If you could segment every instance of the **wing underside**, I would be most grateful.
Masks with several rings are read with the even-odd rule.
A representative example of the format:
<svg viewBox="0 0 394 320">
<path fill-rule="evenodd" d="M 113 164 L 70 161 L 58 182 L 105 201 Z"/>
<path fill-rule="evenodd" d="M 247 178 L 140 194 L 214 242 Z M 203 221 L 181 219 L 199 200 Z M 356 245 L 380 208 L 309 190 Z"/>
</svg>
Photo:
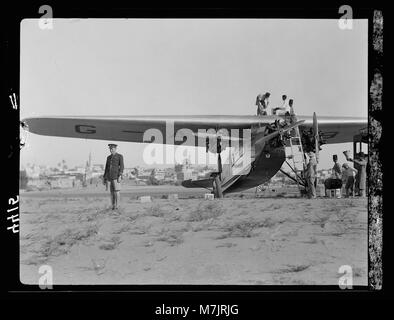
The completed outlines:
<svg viewBox="0 0 394 320">
<path fill-rule="evenodd" d="M 218 116 L 212 115 L 210 116 L 138 116 L 132 117 L 128 116 L 106 117 L 102 116 L 96 117 L 46 117 L 28 118 L 23 120 L 30 132 L 41 135 L 76 138 L 134 142 L 139 143 L 147 143 L 151 142 L 169 144 L 198 145 L 198 139 L 205 138 L 204 132 L 210 132 L 227 130 L 227 134 L 236 139 L 243 139 L 243 129 L 249 129 L 271 123 L 280 118 L 276 116 Z M 348 117 L 318 117 L 319 127 L 327 144 L 336 143 L 352 142 L 354 136 L 367 128 L 367 122 L 366 118 Z M 299 128 L 309 130 L 312 126 L 312 116 L 297 116 L 297 121 L 306 120 Z M 187 135 L 192 135 L 194 139 L 187 139 Z"/>
</svg>

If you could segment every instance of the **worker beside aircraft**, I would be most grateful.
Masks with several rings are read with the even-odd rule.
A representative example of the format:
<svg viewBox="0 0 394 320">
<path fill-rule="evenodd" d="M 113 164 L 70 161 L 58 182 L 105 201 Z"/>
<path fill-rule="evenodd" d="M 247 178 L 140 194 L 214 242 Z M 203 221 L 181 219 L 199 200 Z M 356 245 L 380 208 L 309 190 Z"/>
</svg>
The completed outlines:
<svg viewBox="0 0 394 320">
<path fill-rule="evenodd" d="M 334 179 L 341 179 L 341 176 L 342 172 L 340 164 L 338 162 L 338 157 L 335 153 L 333 156 L 333 159 L 334 165 L 332 169 L 332 174 Z"/>
<path fill-rule="evenodd" d="M 316 177 L 317 163 L 315 155 L 313 152 L 309 152 L 309 161 L 306 168 L 305 177 L 307 182 L 307 186 L 308 198 L 316 198 L 316 189 L 315 185 Z"/>
<path fill-rule="evenodd" d="M 351 167 L 346 163 L 345 162 L 342 166 L 343 169 L 342 174 L 342 180 L 344 185 L 345 193 L 345 197 L 349 197 L 354 195 L 354 185 L 355 181 L 354 176 L 354 172 L 356 175 L 359 171 Z"/>
<path fill-rule="evenodd" d="M 355 181 L 356 191 L 359 196 L 364 197 L 366 196 L 366 171 L 367 161 L 367 157 L 362 151 L 357 154 L 355 159 L 353 159 L 349 158 L 347 153 L 344 153 L 347 159 L 347 161 L 354 162 L 356 168 L 358 172 L 357 172 Z"/>
<path fill-rule="evenodd" d="M 108 184 L 110 188 L 111 198 L 112 210 L 118 209 L 118 204 L 120 200 L 120 191 L 121 187 L 120 183 L 121 181 L 124 168 L 124 163 L 122 154 L 117 153 L 117 144 L 108 144 L 111 155 L 108 156 L 106 161 L 105 170 L 103 177 L 103 182 L 108 190 Z"/>
</svg>

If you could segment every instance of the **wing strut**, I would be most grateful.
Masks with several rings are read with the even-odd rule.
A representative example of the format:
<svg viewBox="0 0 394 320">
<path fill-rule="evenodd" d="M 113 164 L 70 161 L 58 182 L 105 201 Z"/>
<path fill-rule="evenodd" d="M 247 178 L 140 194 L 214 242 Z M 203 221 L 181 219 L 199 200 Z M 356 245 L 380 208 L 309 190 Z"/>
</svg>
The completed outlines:
<svg viewBox="0 0 394 320">
<path fill-rule="evenodd" d="M 214 181 L 213 182 L 213 188 L 214 196 L 217 198 L 223 198 L 223 195 L 221 183 L 222 178 L 221 177 L 222 170 L 221 151 L 221 138 L 220 135 L 217 139 L 217 143 L 218 163 L 218 172 L 213 174 Z"/>
</svg>

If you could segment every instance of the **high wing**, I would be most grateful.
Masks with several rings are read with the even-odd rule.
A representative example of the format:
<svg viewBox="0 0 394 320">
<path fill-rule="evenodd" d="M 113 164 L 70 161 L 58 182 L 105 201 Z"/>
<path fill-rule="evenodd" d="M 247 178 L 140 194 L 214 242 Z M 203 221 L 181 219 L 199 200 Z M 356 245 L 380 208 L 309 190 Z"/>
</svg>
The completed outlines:
<svg viewBox="0 0 394 320">
<path fill-rule="evenodd" d="M 70 116 L 54 117 L 56 116 L 27 118 L 21 121 L 27 125 L 30 132 L 42 135 L 88 139 L 135 142 L 139 143 L 148 142 L 189 145 L 196 146 L 197 142 L 183 139 L 181 134 L 178 142 L 168 137 L 167 129 L 173 127 L 172 137 L 181 129 L 187 129 L 198 139 L 200 130 L 214 130 L 227 129 L 231 133 L 230 129 L 248 129 L 272 123 L 282 117 L 278 116 L 256 116 L 232 115 L 178 116 L 170 116 L 92 116 L 76 117 Z M 367 119 L 356 117 L 332 117 L 322 116 L 318 118 L 320 130 L 327 144 L 336 143 L 352 142 L 354 136 L 367 128 Z M 144 140 L 144 133 L 151 128 L 161 131 L 163 137 L 162 141 L 156 141 L 149 135 Z M 312 116 L 297 116 L 297 121 L 305 120 L 300 129 L 308 129 L 312 127 Z M 239 136 L 242 140 L 242 130 Z"/>
<path fill-rule="evenodd" d="M 341 117 L 319 116 L 318 119 L 318 127 L 321 132 L 326 144 L 333 144 L 340 143 L 353 142 L 354 136 L 359 134 L 367 130 L 368 126 L 368 122 L 366 118 L 356 117 Z M 297 120 L 305 120 L 305 123 L 299 128 L 309 130 L 313 125 L 313 116 L 299 116 Z"/>
</svg>

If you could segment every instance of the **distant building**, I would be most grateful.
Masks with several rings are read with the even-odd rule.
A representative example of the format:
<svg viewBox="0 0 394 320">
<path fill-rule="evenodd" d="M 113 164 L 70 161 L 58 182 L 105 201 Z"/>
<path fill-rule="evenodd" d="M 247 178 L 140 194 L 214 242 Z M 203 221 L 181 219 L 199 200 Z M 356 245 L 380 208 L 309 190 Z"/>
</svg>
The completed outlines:
<svg viewBox="0 0 394 320">
<path fill-rule="evenodd" d="M 210 175 L 214 170 L 210 169 L 202 169 L 202 170 L 198 172 L 197 177 L 199 179 L 201 179 L 208 178 Z"/>
<path fill-rule="evenodd" d="M 155 172 L 154 177 L 156 179 L 160 181 L 165 179 L 165 172 Z"/>
<path fill-rule="evenodd" d="M 148 170 L 141 168 L 139 168 L 137 174 L 137 178 L 140 179 L 148 179 L 151 175 L 152 170 Z"/>
<path fill-rule="evenodd" d="M 180 181 L 186 180 L 193 179 L 193 173 L 191 169 L 187 169 L 176 173 L 177 180 Z"/>
<path fill-rule="evenodd" d="M 39 179 L 41 174 L 41 170 L 39 166 L 34 164 L 28 164 L 25 169 L 26 170 L 26 174 L 29 179 Z"/>
<path fill-rule="evenodd" d="M 329 178 L 331 178 L 332 172 L 332 170 L 330 169 L 324 169 L 322 170 L 318 170 L 317 174 L 317 178 L 322 181 L 325 180 Z"/>
<path fill-rule="evenodd" d="M 193 175 L 193 169 L 191 168 L 190 161 L 186 159 L 185 160 L 182 164 L 176 164 L 175 166 L 175 170 L 177 181 L 182 181 L 191 179 L 196 178 L 197 178 L 197 174 Z"/>
<path fill-rule="evenodd" d="M 89 157 L 85 167 L 85 179 L 87 180 L 92 178 L 92 167 L 91 152 L 89 153 Z"/>
<path fill-rule="evenodd" d="M 104 164 L 93 164 L 92 169 L 93 171 L 97 171 L 104 172 Z"/>
<path fill-rule="evenodd" d="M 76 178 L 75 176 L 63 175 L 59 175 L 55 176 L 52 176 L 50 180 L 49 179 L 50 187 L 54 189 L 59 188 L 59 189 L 70 188 L 74 188 L 76 185 Z"/>
<path fill-rule="evenodd" d="M 86 167 L 78 166 L 76 167 L 75 167 L 74 171 L 81 174 L 84 174 L 86 169 L 84 168 Z"/>
<path fill-rule="evenodd" d="M 40 189 L 38 190 L 46 189 L 50 189 L 51 187 L 50 181 L 47 179 L 34 179 L 32 180 L 28 180 L 26 188 L 27 190 L 31 189 L 29 190 Z"/>
</svg>

